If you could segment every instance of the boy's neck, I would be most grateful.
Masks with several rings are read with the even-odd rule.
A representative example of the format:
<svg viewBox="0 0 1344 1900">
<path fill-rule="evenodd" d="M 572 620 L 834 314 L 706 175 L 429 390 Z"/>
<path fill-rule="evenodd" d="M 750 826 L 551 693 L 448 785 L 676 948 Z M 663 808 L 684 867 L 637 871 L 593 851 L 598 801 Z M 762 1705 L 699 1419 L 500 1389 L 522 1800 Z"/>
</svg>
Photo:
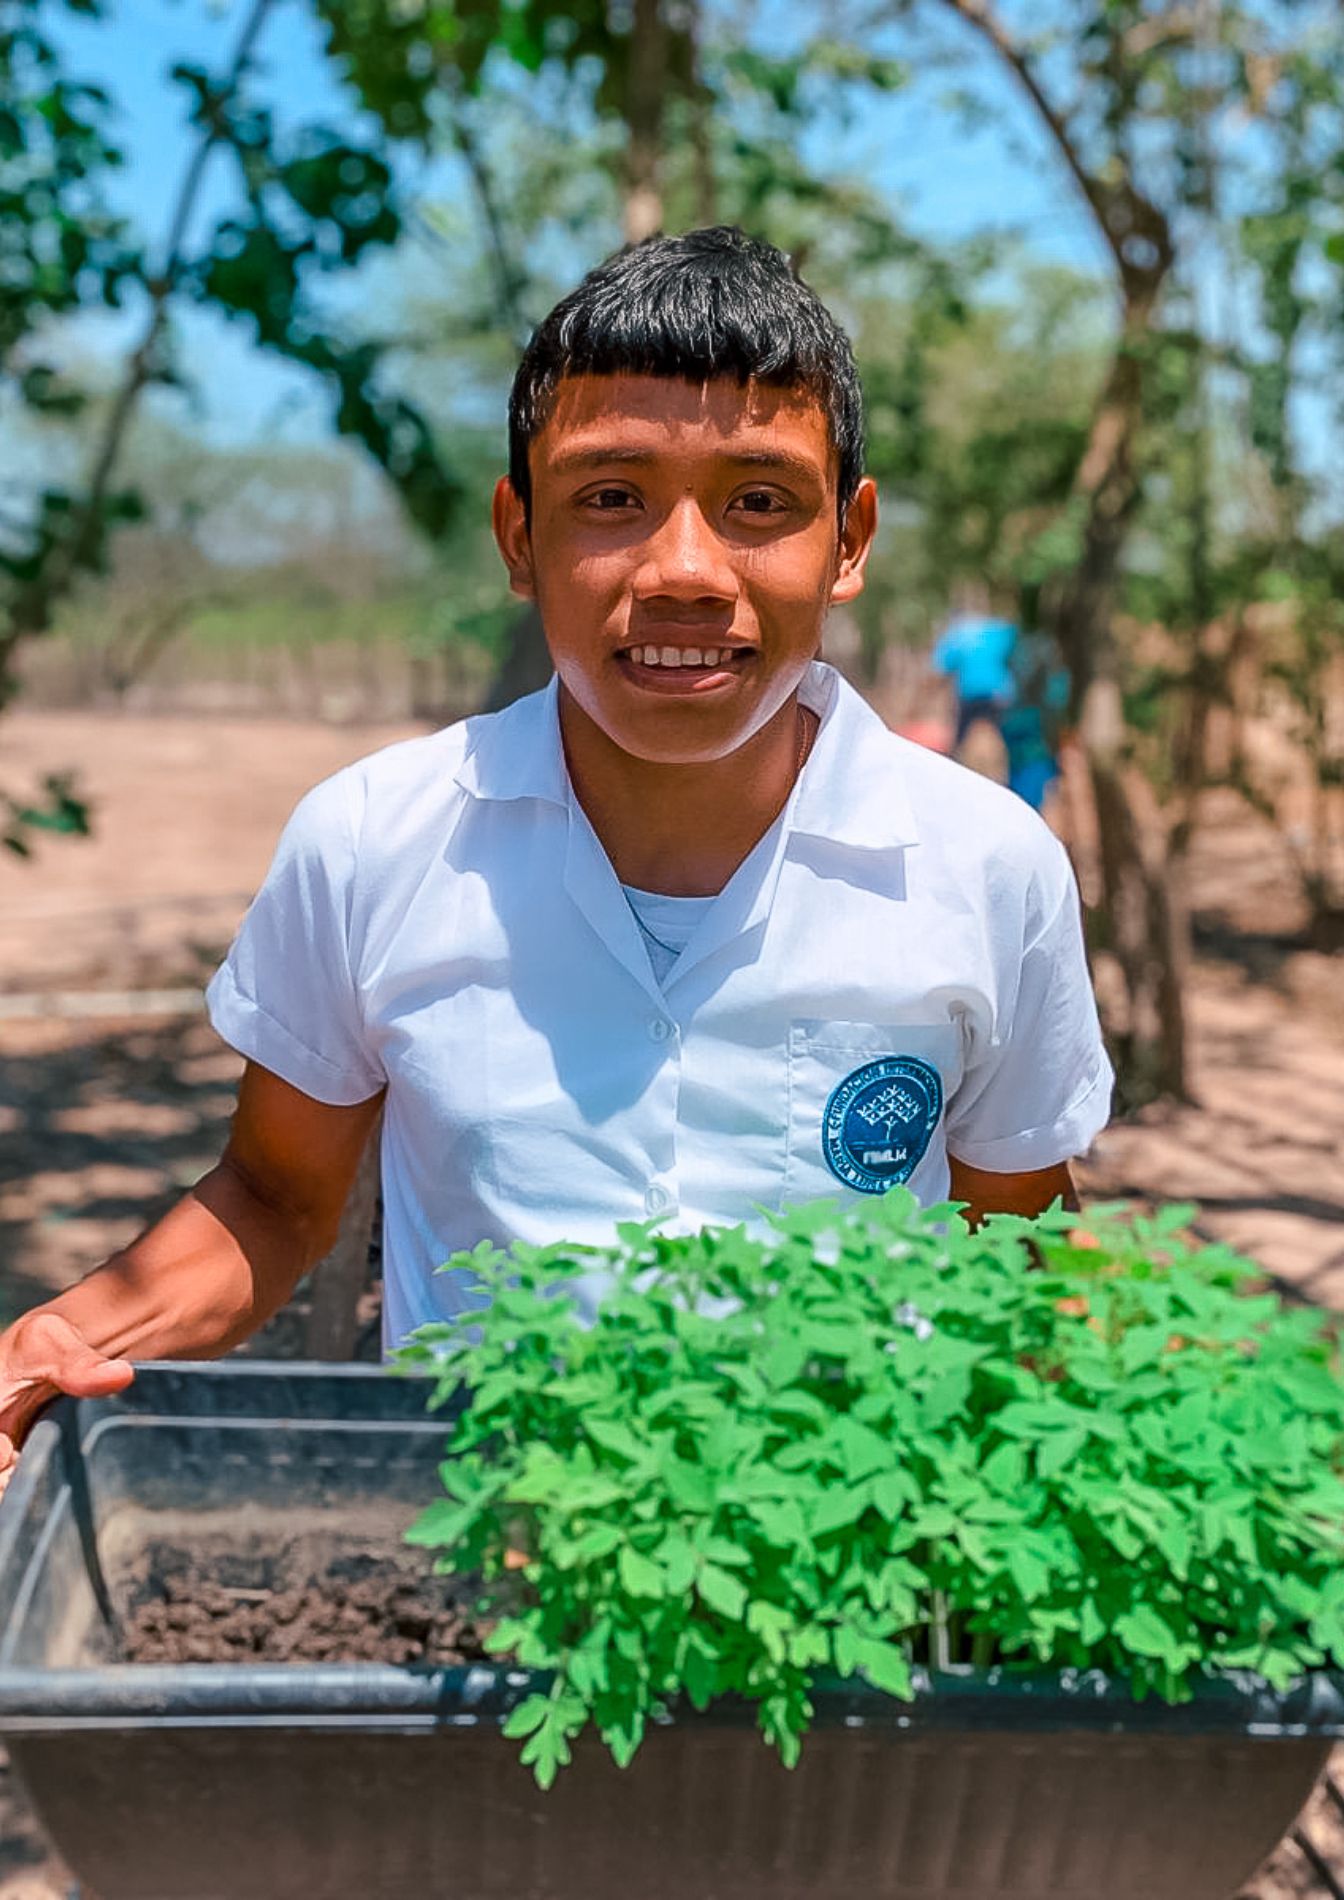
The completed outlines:
<svg viewBox="0 0 1344 1900">
<path fill-rule="evenodd" d="M 577 797 L 622 884 L 674 896 L 710 896 L 719 892 L 783 810 L 820 722 L 793 695 L 773 718 L 743 746 L 725 758 L 705 763 L 669 765 L 642 760 L 618 748 L 560 687 L 560 722 L 569 774 Z"/>
</svg>

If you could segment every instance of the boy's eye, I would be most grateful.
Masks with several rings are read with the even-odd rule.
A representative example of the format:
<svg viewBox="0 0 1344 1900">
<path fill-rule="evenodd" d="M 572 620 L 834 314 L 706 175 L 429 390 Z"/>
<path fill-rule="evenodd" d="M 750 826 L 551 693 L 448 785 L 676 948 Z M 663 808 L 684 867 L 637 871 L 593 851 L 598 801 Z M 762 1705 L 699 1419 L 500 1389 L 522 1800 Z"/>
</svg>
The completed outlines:
<svg viewBox="0 0 1344 1900">
<path fill-rule="evenodd" d="M 762 516 L 776 514 L 784 511 L 787 505 L 782 497 L 770 490 L 759 489 L 746 491 L 737 497 L 734 506 L 745 512 Z"/>
<path fill-rule="evenodd" d="M 582 497 L 584 506 L 592 507 L 604 512 L 618 511 L 637 505 L 637 499 L 630 490 L 618 487 L 603 487 Z"/>
</svg>

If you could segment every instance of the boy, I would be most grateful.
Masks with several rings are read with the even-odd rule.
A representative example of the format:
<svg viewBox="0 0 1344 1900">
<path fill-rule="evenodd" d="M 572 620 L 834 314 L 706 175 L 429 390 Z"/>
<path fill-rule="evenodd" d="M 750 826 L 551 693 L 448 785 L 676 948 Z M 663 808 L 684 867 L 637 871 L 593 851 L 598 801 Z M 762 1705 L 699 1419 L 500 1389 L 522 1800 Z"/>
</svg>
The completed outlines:
<svg viewBox="0 0 1344 1900">
<path fill-rule="evenodd" d="M 1012 795 L 895 737 L 816 656 L 827 607 L 857 596 L 876 526 L 876 488 L 862 476 L 862 403 L 847 339 L 777 251 L 729 229 L 649 240 L 601 266 L 543 322 L 521 362 L 510 402 L 510 471 L 496 489 L 493 525 L 515 594 L 538 602 L 557 677 L 542 695 L 363 760 L 304 798 L 208 999 L 216 1028 L 248 1061 L 223 1160 L 142 1238 L 0 1338 L 0 1465 L 51 1394 L 111 1392 L 131 1379 L 130 1356 L 217 1356 L 261 1326 L 331 1243 L 359 1155 L 381 1105 L 386 1339 L 472 1304 L 473 1287 L 439 1264 L 479 1240 L 602 1239 L 619 1219 L 659 1216 L 689 1228 L 828 1193 L 846 1199 L 906 1182 L 922 1200 L 1031 1213 L 1072 1192 L 1068 1165 L 1105 1123 L 1111 1083 L 1084 961 L 1075 891 L 1062 848 Z"/>
</svg>

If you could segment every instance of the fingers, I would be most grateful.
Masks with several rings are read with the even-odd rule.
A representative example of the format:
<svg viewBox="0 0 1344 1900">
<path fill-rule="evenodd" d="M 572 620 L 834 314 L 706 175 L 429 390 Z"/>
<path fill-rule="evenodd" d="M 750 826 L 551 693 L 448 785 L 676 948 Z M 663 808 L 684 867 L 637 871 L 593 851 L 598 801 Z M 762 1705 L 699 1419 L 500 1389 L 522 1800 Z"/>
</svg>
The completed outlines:
<svg viewBox="0 0 1344 1900">
<path fill-rule="evenodd" d="M 92 1399 L 111 1396 L 125 1389 L 134 1379 L 134 1368 L 127 1360 L 109 1357 L 88 1343 L 61 1315 L 40 1311 L 16 1323 L 5 1336 L 0 1354 L 0 1447 L 20 1445 L 38 1412 L 60 1394 Z M 0 1477 L 8 1468 L 0 1453 Z"/>
<path fill-rule="evenodd" d="M 134 1381 L 134 1367 L 126 1360 L 110 1359 L 78 1340 L 72 1329 L 67 1329 L 71 1344 L 29 1372 L 27 1377 L 12 1382 L 0 1412 L 0 1498 L 4 1495 L 19 1463 L 19 1445 L 41 1405 L 61 1392 L 77 1398 L 107 1397 L 123 1390 Z"/>
<path fill-rule="evenodd" d="M 49 1369 L 48 1376 L 59 1389 L 72 1396 L 93 1398 L 112 1395 L 125 1389 L 134 1380 L 134 1369 L 129 1361 L 118 1359 L 108 1359 L 91 1348 L 83 1347 L 64 1356 L 59 1364 Z"/>
<path fill-rule="evenodd" d="M 4 1369 L 15 1389 L 48 1388 L 48 1393 L 64 1393 L 77 1397 L 101 1397 L 123 1390 L 134 1378 L 133 1366 L 125 1359 L 111 1358 L 87 1342 L 60 1314 L 38 1311 L 14 1329 L 14 1340 Z"/>
</svg>

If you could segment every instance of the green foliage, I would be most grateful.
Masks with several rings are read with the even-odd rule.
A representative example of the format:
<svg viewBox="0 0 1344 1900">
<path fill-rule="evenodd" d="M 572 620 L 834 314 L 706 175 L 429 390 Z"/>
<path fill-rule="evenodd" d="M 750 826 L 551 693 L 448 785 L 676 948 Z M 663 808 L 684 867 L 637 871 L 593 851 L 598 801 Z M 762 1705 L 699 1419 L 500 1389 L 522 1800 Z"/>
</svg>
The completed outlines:
<svg viewBox="0 0 1344 1900">
<path fill-rule="evenodd" d="M 945 611 L 949 592 L 961 580 L 985 581 L 1001 598 L 1031 600 L 1045 579 L 1076 561 L 1079 527 L 1070 490 L 1105 358 L 1108 318 L 1095 280 L 994 247 L 965 245 L 909 259 L 898 286 L 888 278 L 861 304 L 856 343 L 867 398 L 870 467 L 896 520 L 879 549 L 858 614 L 910 618 L 908 638 L 922 639 Z"/>
<path fill-rule="evenodd" d="M 438 1569 L 482 1577 L 485 1608 L 503 1614 L 489 1647 L 553 1678 L 509 1719 L 540 1782 L 547 1785 L 590 1720 L 623 1763 L 664 1704 L 739 1694 L 758 1704 L 761 1731 L 789 1764 L 798 1758 L 814 1673 L 856 1676 L 908 1698 L 917 1666 L 967 1661 L 1025 1668 L 1098 1667 L 1144 1694 L 1182 1700 L 1202 1671 L 1247 1669 L 1280 1687 L 1308 1667 L 1344 1661 L 1344 1388 L 1324 1318 L 1249 1289 L 1250 1267 L 1226 1249 L 1187 1241 L 1188 1207 L 1148 1219 L 1100 1208 L 1081 1222 L 1096 1245 L 1077 1243 L 1078 1218 L 1056 1209 L 1032 1222 L 999 1216 L 973 1234 L 950 1206 L 923 1211 L 899 1189 L 853 1209 L 820 1202 L 772 1218 L 760 1239 L 737 1227 L 677 1238 L 629 1224 L 614 1247 L 481 1248 L 448 1264 L 475 1272 L 489 1301 L 464 1324 L 421 1327 L 401 1362 L 436 1372 L 435 1403 L 466 1396 L 441 1469 L 445 1493 L 410 1530 L 410 1541 L 441 1552 Z M 612 1276 L 593 1325 L 581 1325 L 567 1281 L 595 1269 Z"/>
<path fill-rule="evenodd" d="M 113 105 L 104 91 L 65 72 L 36 0 L 18 0 L 0 15 L 0 394 L 37 416 L 70 418 L 83 410 L 87 394 L 43 357 L 52 320 L 89 305 L 116 306 L 142 267 L 125 226 L 108 212 L 101 196 L 107 177 L 122 161 L 108 133 Z M 38 494 L 21 517 L 0 512 L 0 608 L 30 595 L 71 530 L 75 498 L 61 489 Z M 97 570 L 103 562 L 108 527 L 136 515 L 137 497 L 125 493 L 109 495 L 107 509 L 89 540 L 81 565 Z M 5 627 L 0 619 L 0 706 L 7 695 Z M 21 837 L 31 821 L 13 820 L 4 841 Z M 97 14 L 97 5 L 87 4 L 76 10 Z"/>
<path fill-rule="evenodd" d="M 24 801 L 0 793 L 0 844 L 15 855 L 26 859 L 32 855 L 32 834 L 45 832 L 70 835 L 87 836 L 90 829 L 88 804 L 78 795 L 72 774 L 53 773 L 43 779 L 38 801 Z"/>
<path fill-rule="evenodd" d="M 190 296 L 252 326 L 259 343 L 310 370 L 328 386 L 335 431 L 356 440 L 384 470 L 413 522 L 429 538 L 442 542 L 454 525 L 461 485 L 417 406 L 386 386 L 386 340 L 368 333 L 352 339 L 323 309 L 316 286 L 353 273 L 371 251 L 392 246 L 402 234 L 402 213 L 391 163 L 382 145 L 312 122 L 282 137 L 253 93 L 254 63 L 243 44 L 225 76 L 178 63 L 168 76 L 187 91 L 199 145 L 182 173 L 168 252 L 151 267 L 100 205 L 99 193 L 121 157 L 104 130 L 115 108 L 104 91 L 67 76 L 35 0 L 20 0 L 0 26 L 0 388 L 32 415 L 69 418 L 87 399 L 35 353 L 45 322 L 96 302 L 116 303 L 129 284 L 148 302 L 148 321 L 89 452 L 90 477 L 84 491 L 50 490 L 0 520 L 0 703 L 13 687 L 9 658 L 20 640 L 51 628 L 55 607 L 84 574 L 105 572 L 109 540 L 117 526 L 144 517 L 143 497 L 112 485 L 131 416 L 146 385 L 174 381 L 166 310 L 174 297 Z M 236 203 L 196 254 L 182 240 L 208 154 L 230 153 L 240 186 Z M 100 17 L 98 0 L 69 0 L 75 10 Z"/>
<path fill-rule="evenodd" d="M 98 200 L 102 175 L 122 160 L 106 129 L 112 104 L 101 89 L 63 74 L 53 42 L 42 27 L 42 7 L 34 0 L 11 0 L 0 19 L 0 367 L 6 366 L 13 350 L 46 320 L 94 299 L 113 306 L 137 260 L 124 228 Z M 77 401 L 77 393 L 62 386 L 51 367 L 37 362 L 26 367 L 25 400 L 49 407 L 53 400 Z"/>
<path fill-rule="evenodd" d="M 376 148 L 359 145 L 320 125 L 309 125 L 287 142 L 277 136 L 270 115 L 240 98 L 224 102 L 200 72 L 180 67 L 173 76 L 197 96 L 196 121 L 230 144 L 241 172 L 247 210 L 221 219 L 206 250 L 183 275 L 183 284 L 201 301 L 252 326 L 259 344 L 314 372 L 329 385 L 336 432 L 356 439 L 392 481 L 411 520 L 431 539 L 442 539 L 452 526 L 462 486 L 441 455 L 430 427 L 415 404 L 387 389 L 380 373 L 388 345 L 378 336 L 352 340 L 323 318 L 314 287 L 333 273 L 351 271 L 371 249 L 394 245 L 402 232 L 402 215 L 391 166 Z"/>
</svg>

